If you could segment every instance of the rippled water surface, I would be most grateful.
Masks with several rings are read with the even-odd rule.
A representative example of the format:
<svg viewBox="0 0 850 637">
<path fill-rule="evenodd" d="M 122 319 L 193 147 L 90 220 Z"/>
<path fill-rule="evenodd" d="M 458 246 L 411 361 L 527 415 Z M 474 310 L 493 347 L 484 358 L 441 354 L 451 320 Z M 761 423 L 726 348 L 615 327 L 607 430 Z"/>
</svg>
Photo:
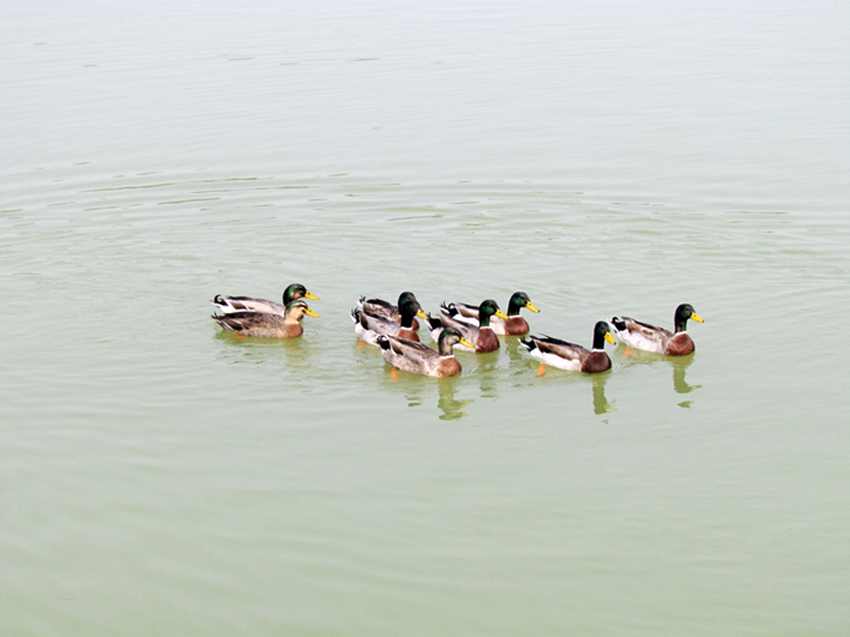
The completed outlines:
<svg viewBox="0 0 850 637">
<path fill-rule="evenodd" d="M 843 321 L 848 314 L 850 163 L 850 12 L 838 3 L 531 4 L 305 3 L 187 3 L 6 3 L 0 12 L 0 255 L 0 454 L 0 632 L 5 635 L 552 634 L 847 634 L 850 629 L 850 437 Z M 542 312 L 527 315 L 534 331 L 590 345 L 593 323 L 621 313 L 670 326 L 675 305 L 690 301 L 706 322 L 688 326 L 698 347 L 693 356 L 675 360 L 608 345 L 614 370 L 596 377 L 550 369 L 542 376 L 514 337 L 491 355 L 459 354 L 462 375 L 438 380 L 390 372 L 376 348 L 359 346 L 348 313 L 361 295 L 394 298 L 406 288 L 434 313 L 442 301 L 506 300 L 524 289 Z M 295 280 L 319 296 L 301 339 L 273 342 L 225 335 L 209 318 L 215 293 L 278 297 Z"/>
</svg>

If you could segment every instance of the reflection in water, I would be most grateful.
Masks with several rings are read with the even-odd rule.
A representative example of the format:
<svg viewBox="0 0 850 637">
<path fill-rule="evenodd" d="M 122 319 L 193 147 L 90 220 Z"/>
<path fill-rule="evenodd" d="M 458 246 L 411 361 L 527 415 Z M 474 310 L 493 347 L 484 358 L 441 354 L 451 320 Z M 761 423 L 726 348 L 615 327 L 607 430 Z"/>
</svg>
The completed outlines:
<svg viewBox="0 0 850 637">
<path fill-rule="evenodd" d="M 670 363 L 673 368 L 673 376 L 674 390 L 678 393 L 683 394 L 691 392 L 702 387 L 702 385 L 689 385 L 685 379 L 685 374 L 687 367 L 693 362 L 694 354 L 688 356 L 670 360 Z"/>
<path fill-rule="evenodd" d="M 473 399 L 457 400 L 454 395 L 460 386 L 460 380 L 458 376 L 443 378 L 433 378 L 387 369 L 386 382 L 394 391 L 399 391 L 404 395 L 408 407 L 418 407 L 424 404 L 432 404 L 433 396 L 436 391 L 436 405 L 440 412 L 439 418 L 443 420 L 456 420 L 470 415 L 464 408 L 471 403 Z"/>
<path fill-rule="evenodd" d="M 308 361 L 311 353 L 310 345 L 304 338 L 275 339 L 246 337 L 241 337 L 226 330 L 217 330 L 214 338 L 222 344 L 221 354 L 231 363 L 246 362 L 259 364 L 270 361 L 268 355 L 270 351 L 283 352 L 287 360 L 295 363 Z"/>
<path fill-rule="evenodd" d="M 469 416 L 468 412 L 462 411 L 465 406 L 473 402 L 471 399 L 460 401 L 455 399 L 455 393 L 457 385 L 457 381 L 455 377 L 437 379 L 437 384 L 439 395 L 437 405 L 442 413 L 439 418 L 443 420 L 454 420 Z"/>
<path fill-rule="evenodd" d="M 679 357 L 665 356 L 621 346 L 623 360 L 627 361 L 625 365 L 666 363 L 672 368 L 673 376 L 673 388 L 676 393 L 685 394 L 692 392 L 702 387 L 702 385 L 690 385 L 686 380 L 686 370 L 693 362 L 695 354 Z M 694 400 L 689 400 L 678 403 L 679 407 L 690 408 L 693 404 Z"/>
<path fill-rule="evenodd" d="M 615 408 L 609 403 L 605 394 L 605 385 L 610 374 L 608 373 L 594 375 L 592 379 L 593 405 L 594 413 L 598 415 L 615 411 Z"/>
<path fill-rule="evenodd" d="M 594 413 L 598 415 L 612 412 L 617 410 L 609 401 L 605 392 L 605 385 L 611 375 L 610 371 L 599 374 L 586 374 L 570 371 L 561 370 L 550 366 L 545 366 L 545 373 L 541 376 L 534 373 L 539 368 L 536 362 L 527 355 L 527 351 L 519 345 L 519 337 L 506 337 L 506 351 L 511 362 L 512 376 L 522 377 L 526 381 L 535 383 L 546 382 L 553 382 L 562 383 L 590 381 L 592 390 L 592 405 Z"/>
<path fill-rule="evenodd" d="M 494 398 L 498 397 L 499 391 L 498 382 L 503 371 L 498 367 L 499 351 L 480 354 L 469 354 L 464 356 L 461 360 L 465 372 L 471 373 L 478 380 L 480 391 L 481 398 Z"/>
</svg>

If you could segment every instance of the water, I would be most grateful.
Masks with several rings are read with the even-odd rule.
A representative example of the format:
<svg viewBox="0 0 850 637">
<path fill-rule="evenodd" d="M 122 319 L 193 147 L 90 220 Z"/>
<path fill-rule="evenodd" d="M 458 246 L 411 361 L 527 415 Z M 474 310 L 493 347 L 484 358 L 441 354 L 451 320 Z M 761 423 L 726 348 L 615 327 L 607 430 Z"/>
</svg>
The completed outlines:
<svg viewBox="0 0 850 637">
<path fill-rule="evenodd" d="M 133 6 L 93 3 L 6 3 L 0 15 L 2 134 L 0 229 L 2 424 L 0 631 L 5 635 L 222 634 L 846 634 L 850 625 L 850 523 L 846 378 L 842 320 L 848 313 L 849 80 L 848 10 L 830 3 L 513 5 L 287 4 Z M 542 311 L 528 317 L 535 331 L 589 344 L 594 321 L 622 313 L 667 325 L 678 302 L 690 302 L 707 322 L 690 326 L 698 352 L 679 361 L 608 347 L 615 369 L 596 378 L 550 370 L 543 377 L 513 338 L 493 355 L 459 355 L 465 371 L 455 379 L 393 378 L 375 348 L 359 348 L 347 313 L 361 294 L 391 298 L 410 288 L 429 311 L 443 301 L 506 300 L 521 288 Z M 227 336 L 208 318 L 214 293 L 275 297 L 294 280 L 321 296 L 300 340 L 273 343 Z"/>
</svg>

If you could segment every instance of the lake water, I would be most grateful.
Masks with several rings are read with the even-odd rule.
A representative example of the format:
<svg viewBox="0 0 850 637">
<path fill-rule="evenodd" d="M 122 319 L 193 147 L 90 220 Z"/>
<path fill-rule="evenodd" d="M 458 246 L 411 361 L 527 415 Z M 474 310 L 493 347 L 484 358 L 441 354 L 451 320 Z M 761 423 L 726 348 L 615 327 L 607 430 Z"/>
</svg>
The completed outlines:
<svg viewBox="0 0 850 637">
<path fill-rule="evenodd" d="M 845 635 L 850 633 L 850 365 L 842 350 L 850 265 L 850 10 L 840 3 L 462 3 L 5 2 L 0 10 L 0 257 L 0 635 Z M 444 301 L 506 300 L 523 289 L 542 312 L 527 316 L 535 331 L 590 345 L 593 323 L 620 313 L 670 326 L 675 305 L 690 301 L 706 323 L 689 325 L 698 351 L 679 361 L 608 346 L 614 370 L 597 378 L 550 369 L 542 376 L 514 338 L 488 355 L 459 354 L 462 375 L 439 380 L 389 372 L 375 347 L 359 348 L 348 313 L 361 295 L 393 297 L 412 289 L 429 312 Z M 295 280 L 319 296 L 301 339 L 279 342 L 233 338 L 209 320 L 215 293 L 273 297 Z"/>
</svg>

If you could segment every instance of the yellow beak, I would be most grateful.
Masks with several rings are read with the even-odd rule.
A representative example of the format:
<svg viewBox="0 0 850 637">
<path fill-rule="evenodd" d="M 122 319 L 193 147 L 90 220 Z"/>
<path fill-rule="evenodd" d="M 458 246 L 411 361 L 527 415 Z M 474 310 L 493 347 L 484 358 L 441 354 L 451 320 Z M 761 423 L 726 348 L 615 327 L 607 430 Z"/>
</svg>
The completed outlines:
<svg viewBox="0 0 850 637">
<path fill-rule="evenodd" d="M 416 316 L 425 320 L 428 320 L 428 315 L 421 309 L 419 309 L 416 314 Z"/>
<path fill-rule="evenodd" d="M 694 312 L 691 316 L 690 318 L 695 321 L 701 323 L 705 322 L 704 321 L 703 319 Z"/>
<path fill-rule="evenodd" d="M 536 308 L 530 301 L 526 303 L 526 308 L 533 312 L 538 313 L 540 309 Z"/>
<path fill-rule="evenodd" d="M 508 319 L 509 317 L 501 310 L 497 310 L 495 314 L 496 317 L 503 319 Z"/>
<path fill-rule="evenodd" d="M 465 338 L 462 337 L 459 342 L 459 344 L 472 349 L 475 349 L 475 345 L 471 342 Z"/>
<path fill-rule="evenodd" d="M 609 343 L 617 345 L 617 342 L 613 337 L 610 332 L 606 332 L 605 334 L 605 338 Z"/>
<path fill-rule="evenodd" d="M 309 316 L 318 318 L 321 316 L 309 308 L 306 309 L 305 309 L 304 313 Z"/>
<path fill-rule="evenodd" d="M 319 298 L 308 291 L 306 292 L 305 293 L 305 298 L 312 300 L 319 300 Z"/>
</svg>

